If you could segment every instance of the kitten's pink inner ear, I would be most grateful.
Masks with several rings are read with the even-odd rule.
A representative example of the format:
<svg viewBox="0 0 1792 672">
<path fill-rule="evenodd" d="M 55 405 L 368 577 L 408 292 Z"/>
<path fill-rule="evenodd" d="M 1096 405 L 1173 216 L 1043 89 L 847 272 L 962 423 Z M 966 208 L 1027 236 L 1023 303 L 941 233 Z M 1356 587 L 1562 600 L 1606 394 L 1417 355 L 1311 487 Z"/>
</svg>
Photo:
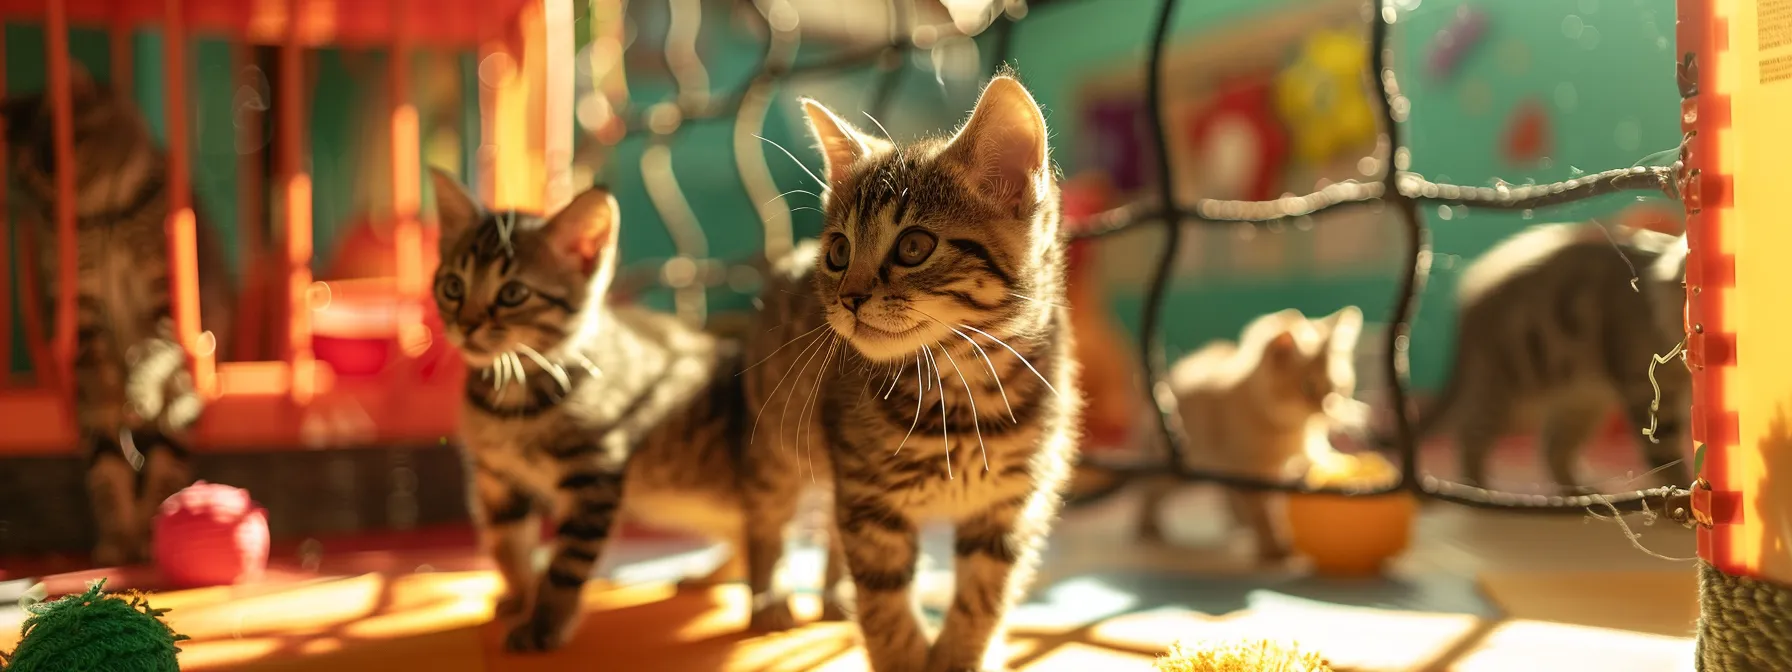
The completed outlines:
<svg viewBox="0 0 1792 672">
<path fill-rule="evenodd" d="M 557 250 L 580 263 L 582 271 L 588 275 L 594 272 L 615 246 L 619 227 L 619 207 L 613 195 L 601 188 L 593 188 L 576 197 L 562 212 L 555 216 L 550 224 L 553 244 Z"/>
<path fill-rule="evenodd" d="M 458 180 L 439 169 L 432 167 L 430 171 L 434 190 L 438 223 L 441 229 L 440 234 L 441 244 L 445 246 L 452 245 L 466 229 L 478 219 L 480 207 Z"/>
<path fill-rule="evenodd" d="M 1030 94 L 1014 79 L 1004 76 L 992 80 L 982 94 L 970 120 L 952 141 L 951 155 L 964 166 L 966 178 L 980 194 L 994 202 L 1015 206 L 1033 204 L 1045 195 L 1045 182 L 1049 172 L 1046 128 L 1042 112 Z"/>
<path fill-rule="evenodd" d="M 803 99 L 802 105 L 811 130 L 820 146 L 825 168 L 826 178 L 830 185 L 840 184 L 858 161 L 873 152 L 889 148 L 889 142 L 865 134 L 840 118 L 822 104 L 811 99 Z"/>
<path fill-rule="evenodd" d="M 1285 362 L 1292 357 L 1297 348 L 1295 334 L 1291 331 L 1282 331 L 1265 344 L 1265 357 L 1275 363 L 1280 364 Z"/>
</svg>

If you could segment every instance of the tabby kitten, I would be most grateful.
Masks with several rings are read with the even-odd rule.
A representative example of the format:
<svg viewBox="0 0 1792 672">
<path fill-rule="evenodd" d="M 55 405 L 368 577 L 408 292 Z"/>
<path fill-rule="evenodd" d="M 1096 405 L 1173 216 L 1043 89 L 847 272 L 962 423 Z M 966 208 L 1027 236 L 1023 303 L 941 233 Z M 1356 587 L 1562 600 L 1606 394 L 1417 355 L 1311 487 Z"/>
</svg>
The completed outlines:
<svg viewBox="0 0 1792 672">
<path fill-rule="evenodd" d="M 77 257 L 76 346 L 73 365 L 75 422 L 88 462 L 87 484 L 99 535 L 92 559 L 103 567 L 148 559 L 150 521 L 163 500 L 194 480 L 182 436 L 205 406 L 186 369 L 186 354 L 174 338 L 165 222 L 169 214 L 165 157 L 134 104 L 75 69 L 72 79 L 74 171 Z M 35 237 L 43 325 L 53 324 L 59 280 L 56 223 L 56 161 L 50 100 L 41 92 L 0 101 L 7 142 L 7 164 L 23 207 L 17 212 Z M 202 217 L 197 222 L 201 315 L 220 352 L 228 342 L 232 286 L 209 227 Z"/>
<path fill-rule="evenodd" d="M 1485 484 L 1487 455 L 1503 435 L 1541 423 L 1541 447 L 1550 475 L 1566 492 L 1580 490 L 1576 467 L 1582 446 L 1602 428 L 1612 403 L 1618 403 L 1638 433 L 1638 445 L 1660 483 L 1684 485 L 1692 479 L 1682 457 L 1690 379 L 1678 361 L 1654 368 L 1661 392 L 1655 444 L 1640 433 L 1650 425 L 1655 390 L 1648 379 L 1651 356 L 1668 352 L 1682 337 L 1681 318 L 1684 239 L 1657 232 L 1586 223 L 1541 225 L 1522 232 L 1490 249 L 1464 272 L 1458 291 L 1459 311 L 1454 369 L 1441 394 L 1415 425 L 1418 438 L 1452 430 L 1459 446 L 1463 482 Z"/>
<path fill-rule="evenodd" d="M 1323 318 L 1309 319 L 1293 308 L 1261 316 L 1245 327 L 1239 342 L 1215 341 L 1179 360 L 1169 371 L 1167 381 L 1176 398 L 1187 439 L 1185 461 L 1188 467 L 1277 481 L 1289 479 L 1288 465 L 1312 451 L 1329 449 L 1328 432 L 1334 426 L 1362 422 L 1364 415 L 1361 403 L 1354 400 L 1355 373 L 1352 356 L 1362 329 L 1363 313 L 1356 306 L 1349 306 Z M 1274 493 L 1232 487 L 1226 494 L 1236 520 L 1254 533 L 1258 558 L 1268 563 L 1283 560 L 1290 554 L 1288 539 L 1271 507 L 1278 502 Z M 1164 540 L 1159 523 L 1164 501 L 1178 484 L 1166 478 L 1147 481 L 1142 492 L 1138 533 L 1142 540 L 1156 542 Z"/>
<path fill-rule="evenodd" d="M 855 612 L 875 671 L 964 670 L 1001 667 L 1005 615 L 1027 589 L 1059 507 L 1060 491 L 1074 458 L 1080 401 L 1072 393 L 1075 368 L 1067 312 L 1064 308 L 1065 250 L 1043 115 L 1030 94 L 1010 75 L 999 75 L 985 87 L 968 122 L 952 137 L 899 146 L 861 132 L 815 101 L 802 101 L 811 128 L 823 151 L 827 184 L 820 244 L 804 244 L 780 265 L 763 294 L 762 337 L 748 344 L 750 361 L 771 358 L 749 375 L 748 394 L 763 424 L 751 453 L 746 489 L 750 547 L 770 549 L 769 534 L 787 520 L 797 488 L 787 487 L 827 468 L 833 476 L 836 527 L 855 589 Z M 939 518 L 956 528 L 956 594 L 937 639 L 930 647 L 911 592 L 918 556 L 917 525 Z M 795 434 L 781 430 L 794 419 Z"/>
<path fill-rule="evenodd" d="M 441 263 L 435 274 L 434 297 L 448 339 L 469 366 L 459 432 L 470 482 L 470 507 L 507 587 L 496 613 L 511 622 L 505 646 L 518 651 L 550 650 L 564 644 L 577 626 L 581 589 L 622 516 L 738 544 L 742 528 L 737 463 L 746 427 L 738 346 L 686 326 L 673 317 L 633 307 L 606 305 L 606 293 L 616 271 L 619 212 L 615 199 L 602 187 L 588 189 L 551 218 L 485 209 L 451 176 L 432 170 L 441 234 Z M 542 515 L 556 523 L 552 556 L 544 572 L 537 572 L 531 558 L 540 538 Z M 710 579 L 719 580 L 735 568 L 726 564 Z"/>
</svg>

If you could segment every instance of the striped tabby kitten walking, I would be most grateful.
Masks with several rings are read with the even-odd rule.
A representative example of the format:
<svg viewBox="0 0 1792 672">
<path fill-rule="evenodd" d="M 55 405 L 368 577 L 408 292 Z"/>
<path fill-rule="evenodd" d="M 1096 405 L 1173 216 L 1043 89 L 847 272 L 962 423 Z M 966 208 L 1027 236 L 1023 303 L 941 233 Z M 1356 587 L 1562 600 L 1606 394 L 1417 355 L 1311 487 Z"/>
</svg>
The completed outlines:
<svg viewBox="0 0 1792 672">
<path fill-rule="evenodd" d="M 1331 449 L 1326 435 L 1334 425 L 1353 426 L 1366 420 L 1362 403 L 1354 400 L 1355 372 L 1352 357 L 1364 322 L 1361 310 L 1353 305 L 1315 320 L 1291 309 L 1260 316 L 1245 327 L 1239 342 L 1215 341 L 1177 361 L 1166 376 L 1187 435 L 1185 459 L 1188 467 L 1276 481 L 1288 480 L 1287 465 L 1315 451 Z M 1259 560 L 1278 562 L 1290 555 L 1289 541 L 1272 506 L 1279 502 L 1276 493 L 1232 488 L 1226 494 L 1235 519 L 1253 532 Z M 1165 476 L 1145 482 L 1139 512 L 1139 538 L 1152 542 L 1163 541 L 1160 519 L 1164 502 L 1179 483 Z"/>
<path fill-rule="evenodd" d="M 752 546 L 787 513 L 793 488 L 773 487 L 832 468 L 836 524 L 855 589 L 855 609 L 873 668 L 879 672 L 1000 668 L 1005 615 L 1028 590 L 1042 546 L 1058 514 L 1060 491 L 1075 455 L 1079 401 L 1072 386 L 1075 369 L 1067 314 L 1063 307 L 1065 250 L 1043 116 L 1030 94 L 1012 76 L 1000 75 L 987 84 L 970 119 L 953 137 L 899 146 L 861 132 L 813 100 L 803 105 L 825 156 L 827 187 L 820 244 L 801 246 L 764 291 L 765 320 L 777 328 L 749 346 L 751 360 L 772 356 L 750 374 L 750 393 L 764 427 L 797 423 L 796 436 L 759 429 L 746 486 Z M 911 594 L 919 554 L 918 525 L 941 518 L 955 526 L 955 596 L 931 647 Z M 795 384 L 794 402 L 779 391 Z"/>
<path fill-rule="evenodd" d="M 1683 302 L 1684 240 L 1659 232 L 1586 224 L 1547 224 L 1528 229 L 1490 249 L 1464 272 L 1458 291 L 1459 312 L 1454 369 L 1436 402 L 1422 413 L 1415 429 L 1418 439 L 1442 431 L 1453 431 L 1460 450 L 1462 482 L 1486 484 L 1486 460 L 1497 440 L 1512 431 L 1542 425 L 1541 449 L 1551 477 L 1569 493 L 1580 489 L 1576 466 L 1582 447 L 1602 428 L 1615 402 L 1637 432 L 1636 442 L 1660 483 L 1683 485 L 1691 482 L 1690 468 L 1683 464 L 1689 377 L 1678 361 L 1654 368 L 1662 396 L 1656 416 L 1657 444 L 1640 434 L 1650 426 L 1655 389 L 1648 376 L 1652 356 L 1669 352 L 1682 337 L 1680 308 Z"/>
<path fill-rule="evenodd" d="M 192 384 L 184 351 L 174 339 L 165 223 L 169 213 L 165 158 L 133 102 L 96 83 L 77 68 L 72 79 L 74 201 L 77 255 L 76 338 L 73 367 L 74 412 L 81 447 L 88 459 L 87 485 L 99 535 L 93 560 L 103 567 L 148 559 L 150 521 L 162 501 L 194 480 L 182 436 L 205 406 Z M 46 325 L 53 324 L 58 285 L 56 158 L 51 107 L 48 96 L 36 92 L 1 102 L 14 190 L 25 201 L 19 213 L 35 239 L 41 290 L 37 298 Z M 233 286 L 204 219 L 197 220 L 201 315 L 221 353 L 227 345 Z"/>
<path fill-rule="evenodd" d="M 460 431 L 473 515 L 504 579 L 507 592 L 498 605 L 498 615 L 513 622 L 505 643 L 510 650 L 534 651 L 558 648 L 577 626 L 581 590 L 623 516 L 738 544 L 741 532 L 737 461 L 746 429 L 738 347 L 681 324 L 673 316 L 606 304 L 606 292 L 615 273 L 619 212 L 614 198 L 601 187 L 585 191 L 552 218 L 484 209 L 452 177 L 433 172 L 443 246 L 433 294 L 448 338 L 469 365 Z M 537 572 L 531 558 L 540 540 L 543 515 L 555 523 L 552 556 L 544 572 Z M 719 579 L 734 568 L 725 564 L 712 579 Z"/>
</svg>

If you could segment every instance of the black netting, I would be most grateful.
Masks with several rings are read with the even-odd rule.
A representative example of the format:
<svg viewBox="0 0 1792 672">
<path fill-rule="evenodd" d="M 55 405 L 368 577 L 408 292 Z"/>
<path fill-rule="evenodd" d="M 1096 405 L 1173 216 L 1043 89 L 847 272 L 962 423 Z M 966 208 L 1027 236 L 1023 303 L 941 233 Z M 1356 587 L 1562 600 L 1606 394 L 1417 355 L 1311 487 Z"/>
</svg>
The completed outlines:
<svg viewBox="0 0 1792 672">
<path fill-rule="evenodd" d="M 1145 473 L 1172 473 L 1184 479 L 1262 490 L 1368 496 L 1406 491 L 1422 497 L 1477 507 L 1542 512 L 1575 512 L 1593 508 L 1609 512 L 1654 511 L 1684 522 L 1690 509 L 1689 491 L 1676 487 L 1579 496 L 1552 496 L 1497 492 L 1421 475 L 1408 396 L 1407 335 L 1429 268 L 1428 232 L 1418 210 L 1421 203 L 1509 210 L 1541 209 L 1622 191 L 1653 191 L 1678 200 L 1683 179 L 1681 165 L 1613 169 L 1558 183 L 1523 186 L 1472 187 L 1438 183 L 1393 167 L 1406 148 L 1401 127 L 1406 107 L 1394 73 L 1387 65 L 1394 8 L 1379 0 L 1369 12 L 1369 78 L 1383 94 L 1375 97 L 1384 139 L 1383 176 L 1375 182 L 1343 181 L 1309 194 L 1264 201 L 1199 200 L 1191 204 L 1177 203 L 1168 185 L 1177 184 L 1163 120 L 1163 66 L 1176 0 L 1159 0 L 1147 62 L 1146 107 L 1155 147 L 1156 196 L 1096 214 L 1077 237 L 1099 237 L 1141 226 L 1162 226 L 1166 235 L 1148 285 L 1140 334 L 1148 398 L 1157 400 L 1160 431 L 1171 456 L 1168 462 L 1139 466 L 1095 465 L 1123 476 Z M 1373 490 L 1318 488 L 1298 482 L 1280 482 L 1187 468 L 1182 458 L 1184 437 L 1170 398 L 1159 389 L 1158 374 L 1164 367 L 1158 321 L 1186 226 L 1264 224 L 1378 202 L 1399 212 L 1406 249 L 1381 365 L 1391 390 L 1401 477 L 1395 484 Z M 898 27 L 887 44 L 851 50 L 799 64 L 794 60 L 798 35 L 794 21 L 780 21 L 767 2 L 753 3 L 769 36 L 766 56 L 747 86 L 738 93 L 680 95 L 680 103 L 651 108 L 629 119 L 629 133 L 650 133 L 656 142 L 667 142 L 687 120 L 734 118 L 737 158 L 743 182 L 766 220 L 766 255 L 775 255 L 791 244 L 790 218 L 762 157 L 756 135 L 771 105 L 771 87 L 793 76 L 871 67 L 881 70 L 872 92 L 871 113 L 876 116 L 895 94 L 901 65 L 910 51 L 929 48 L 906 31 L 905 0 L 892 0 L 892 22 Z M 1019 12 L 1008 11 L 989 27 L 996 68 L 1006 61 L 1013 31 L 1020 29 Z M 642 282 L 669 285 L 681 295 L 680 305 L 702 301 L 702 282 L 664 282 L 666 274 L 658 270 Z M 667 217 L 675 240 L 702 238 L 687 218 Z M 702 258 L 699 246 L 679 244 L 679 252 L 688 261 Z M 930 44 L 949 36 L 949 26 L 928 35 Z M 697 267 L 724 268 L 722 261 L 700 260 Z M 1046 4 L 1073 0 L 1034 0 L 1032 11 Z M 647 181 L 674 179 L 668 174 L 646 176 Z"/>
</svg>

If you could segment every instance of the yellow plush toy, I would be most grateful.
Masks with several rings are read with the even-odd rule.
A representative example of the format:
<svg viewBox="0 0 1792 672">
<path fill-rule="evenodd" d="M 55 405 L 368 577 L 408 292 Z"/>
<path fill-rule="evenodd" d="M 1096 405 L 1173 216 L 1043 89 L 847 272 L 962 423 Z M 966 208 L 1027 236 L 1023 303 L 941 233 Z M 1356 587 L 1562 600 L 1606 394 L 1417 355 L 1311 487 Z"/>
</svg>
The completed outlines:
<svg viewBox="0 0 1792 672">
<path fill-rule="evenodd" d="M 1317 653 L 1301 651 L 1292 646 L 1267 640 L 1252 641 L 1209 642 L 1192 647 L 1181 642 L 1173 643 L 1168 651 L 1157 659 L 1155 666 L 1156 672 L 1333 672 Z"/>
<path fill-rule="evenodd" d="M 1361 36 L 1357 30 L 1328 29 L 1314 32 L 1302 46 L 1298 58 L 1276 76 L 1277 107 L 1292 136 L 1294 154 L 1309 164 L 1321 164 L 1340 154 L 1373 142 L 1378 132 L 1376 114 L 1361 78 L 1367 64 Z"/>
</svg>

